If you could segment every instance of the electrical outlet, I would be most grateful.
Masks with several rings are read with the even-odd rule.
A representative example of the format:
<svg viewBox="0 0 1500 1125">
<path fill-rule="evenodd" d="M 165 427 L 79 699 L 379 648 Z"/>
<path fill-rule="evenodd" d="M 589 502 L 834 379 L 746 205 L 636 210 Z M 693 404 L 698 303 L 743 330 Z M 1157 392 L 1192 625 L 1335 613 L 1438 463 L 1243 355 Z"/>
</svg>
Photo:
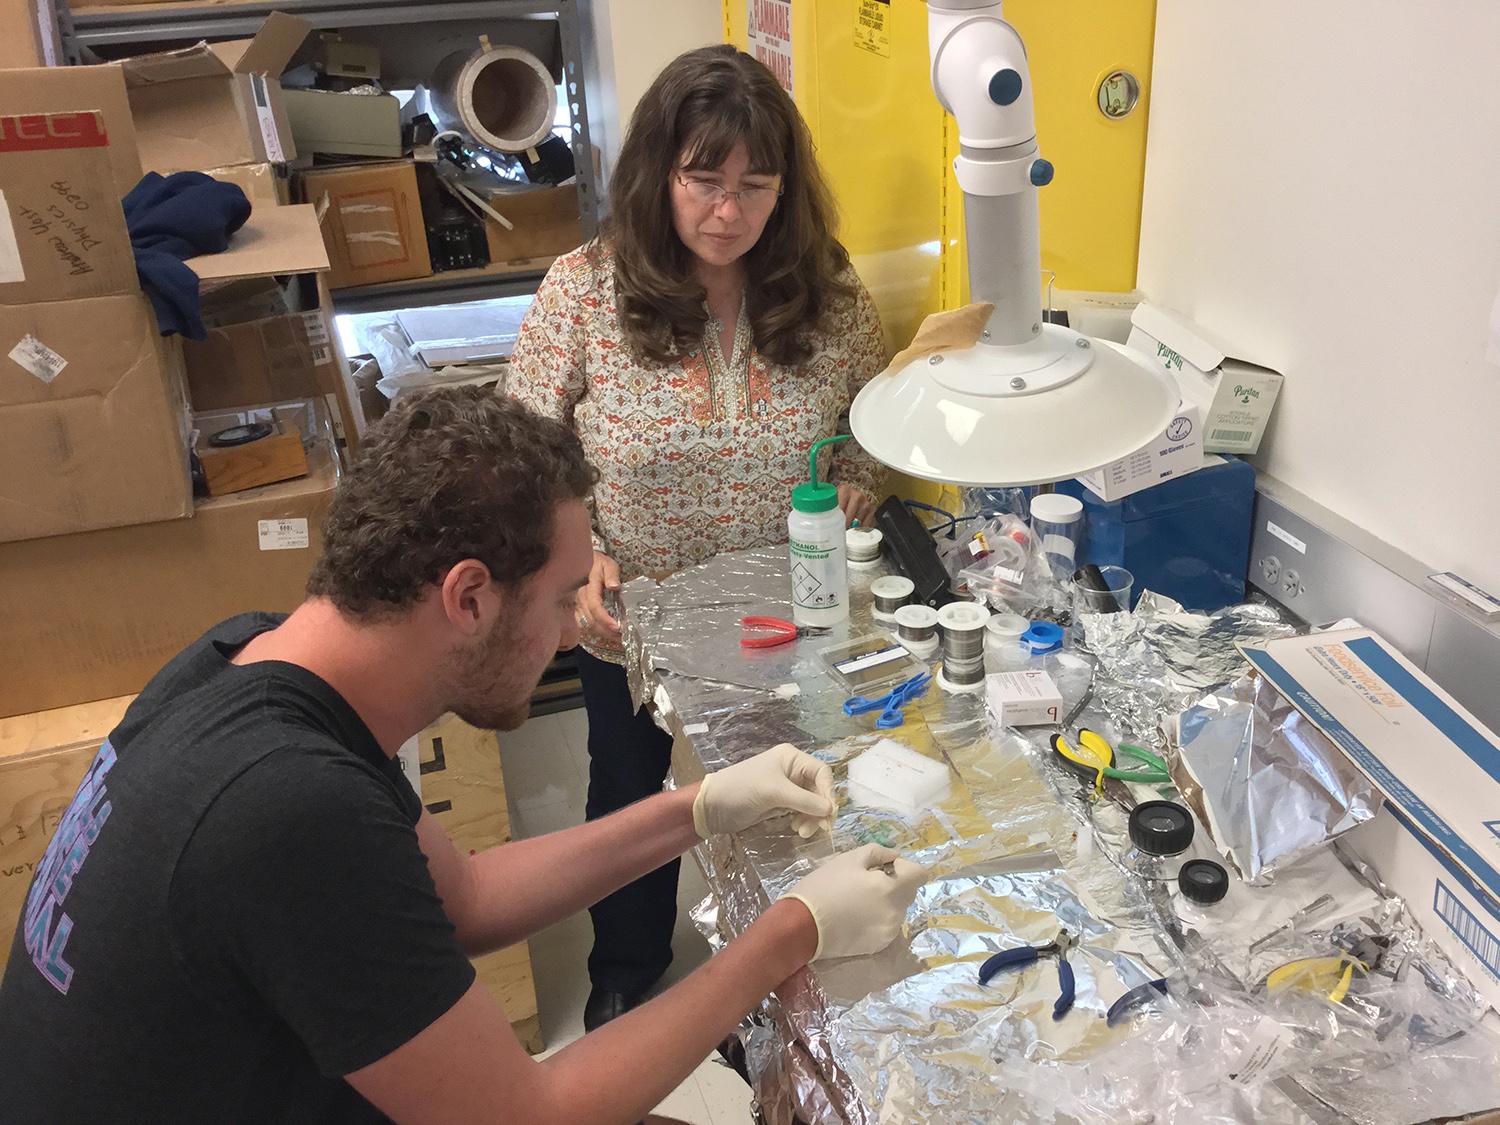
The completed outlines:
<svg viewBox="0 0 1500 1125">
<path fill-rule="evenodd" d="M 1260 568 L 1262 576 L 1266 584 L 1273 587 L 1277 585 L 1280 577 L 1281 567 L 1281 562 L 1275 555 L 1264 556 L 1260 561 Z"/>
</svg>

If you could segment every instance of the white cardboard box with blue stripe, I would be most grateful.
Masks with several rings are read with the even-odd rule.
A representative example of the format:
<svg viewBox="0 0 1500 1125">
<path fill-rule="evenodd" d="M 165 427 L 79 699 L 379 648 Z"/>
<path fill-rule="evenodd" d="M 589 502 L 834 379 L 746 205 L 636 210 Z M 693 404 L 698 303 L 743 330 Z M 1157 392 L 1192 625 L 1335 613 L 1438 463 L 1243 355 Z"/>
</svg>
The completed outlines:
<svg viewBox="0 0 1500 1125">
<path fill-rule="evenodd" d="M 1393 892 L 1402 896 L 1426 932 L 1465 972 L 1493 1007 L 1500 1011 L 1500 739 L 1387 642 L 1367 629 L 1348 629 L 1272 641 L 1262 649 L 1243 647 L 1244 655 L 1284 696 L 1326 734 L 1383 793 L 1387 801 L 1379 816 L 1344 838 L 1353 851 L 1372 865 Z"/>
</svg>

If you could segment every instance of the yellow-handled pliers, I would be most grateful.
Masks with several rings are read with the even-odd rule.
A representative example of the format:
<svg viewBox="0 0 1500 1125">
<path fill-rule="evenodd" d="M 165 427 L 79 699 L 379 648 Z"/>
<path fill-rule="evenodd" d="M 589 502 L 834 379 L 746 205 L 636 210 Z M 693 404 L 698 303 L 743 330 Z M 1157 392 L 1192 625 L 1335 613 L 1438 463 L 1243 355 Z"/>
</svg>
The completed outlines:
<svg viewBox="0 0 1500 1125">
<path fill-rule="evenodd" d="M 1103 737 L 1087 728 L 1079 728 L 1076 747 L 1060 733 L 1052 736 L 1051 743 L 1053 751 L 1086 776 L 1093 774 L 1095 793 L 1101 793 L 1106 778 L 1146 784 L 1165 784 L 1171 780 L 1165 760 L 1153 753 L 1133 744 L 1121 742 L 1116 748 Z M 1141 763 L 1145 768 L 1126 769 L 1115 766 L 1116 753 Z"/>
<path fill-rule="evenodd" d="M 1366 939 L 1349 951 L 1330 956 L 1300 959 L 1280 966 L 1270 972 L 1265 981 L 1266 991 L 1273 996 L 1293 988 L 1325 995 L 1332 1003 L 1341 1003 L 1347 995 L 1356 974 L 1364 976 L 1378 963 L 1384 950 L 1375 939 Z"/>
</svg>

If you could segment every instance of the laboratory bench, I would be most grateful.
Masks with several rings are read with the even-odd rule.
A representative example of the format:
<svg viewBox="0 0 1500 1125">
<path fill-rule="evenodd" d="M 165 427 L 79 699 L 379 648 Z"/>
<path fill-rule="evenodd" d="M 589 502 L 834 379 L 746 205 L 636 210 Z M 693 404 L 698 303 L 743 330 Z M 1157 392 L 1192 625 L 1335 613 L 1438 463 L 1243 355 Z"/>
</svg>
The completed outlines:
<svg viewBox="0 0 1500 1125">
<path fill-rule="evenodd" d="M 1497 1039 L 1472 988 L 1342 844 L 1314 848 L 1282 866 L 1269 886 L 1251 887 L 1231 868 L 1231 894 L 1215 908 L 1186 901 L 1170 870 L 1132 847 L 1126 806 L 1180 795 L 1175 784 L 1113 782 L 1101 792 L 1060 763 L 1048 744 L 1055 727 L 1002 729 L 989 717 L 983 695 L 952 694 L 933 684 L 894 729 L 876 729 L 875 714 L 845 714 L 850 688 L 831 674 L 825 651 L 872 630 L 870 573 L 852 575 L 851 619 L 828 634 L 761 651 L 740 647 L 742 616 L 790 613 L 784 547 L 726 554 L 658 584 L 642 578 L 624 588 L 628 672 L 638 701 L 651 703 L 674 736 L 673 784 L 684 785 L 782 741 L 794 744 L 833 766 L 840 805 L 831 834 L 803 841 L 783 819 L 695 849 L 712 892 L 693 917 L 715 948 L 741 934 L 768 905 L 828 856 L 875 841 L 932 868 L 898 939 L 880 954 L 811 965 L 754 1011 L 737 1032 L 764 1122 L 806 1122 L 1427 1121 L 1500 1107 Z M 1229 700 L 1248 669 L 1239 647 L 1307 632 L 1293 614 L 1260 595 L 1206 617 L 1148 593 L 1131 614 L 1102 615 L 1049 665 L 1064 696 L 1066 730 L 1084 726 L 1163 751 L 1162 729 L 1176 713 L 1210 699 Z M 928 808 L 883 807 L 849 791 L 849 764 L 886 738 L 948 768 L 951 787 Z M 1285 967 L 1359 941 L 1378 941 L 1381 963 L 1340 992 L 1266 991 Z M 979 966 L 1000 951 L 1051 942 L 1069 934 L 1076 998 L 1058 1019 L 1059 973 L 1050 957 L 979 983 Z M 1266 836 L 1303 832 L 1304 810 L 1265 813 Z M 1368 815 L 1375 800 L 1346 777 L 1345 804 Z M 1215 855 L 1201 825 L 1190 855 Z"/>
</svg>

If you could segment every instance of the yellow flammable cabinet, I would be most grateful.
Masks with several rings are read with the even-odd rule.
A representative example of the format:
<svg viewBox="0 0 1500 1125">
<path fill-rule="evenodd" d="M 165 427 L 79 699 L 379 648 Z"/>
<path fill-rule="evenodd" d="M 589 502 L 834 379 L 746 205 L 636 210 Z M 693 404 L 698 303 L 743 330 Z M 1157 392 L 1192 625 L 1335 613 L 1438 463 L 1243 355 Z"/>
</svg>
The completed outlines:
<svg viewBox="0 0 1500 1125">
<path fill-rule="evenodd" d="M 811 129 L 821 164 L 840 208 L 840 234 L 881 312 L 889 347 L 907 343 L 926 315 L 967 301 L 962 195 L 951 171 L 958 147 L 956 125 L 938 104 L 930 85 L 927 6 L 920 0 L 724 0 L 725 39 L 755 52 L 748 35 L 752 14 L 776 31 L 789 13 L 792 94 Z M 1040 194 L 1042 264 L 1062 290 L 1127 291 L 1135 286 L 1156 0 L 1007 0 L 1003 11 L 1025 40 L 1032 74 L 1040 155 L 1055 164 L 1056 177 Z M 938 486 L 904 479 L 894 483 L 901 494 L 929 501 L 940 498 Z M 1119 113 L 1133 80 L 1139 101 L 1121 117 L 1108 117 L 1100 102 Z"/>
</svg>

